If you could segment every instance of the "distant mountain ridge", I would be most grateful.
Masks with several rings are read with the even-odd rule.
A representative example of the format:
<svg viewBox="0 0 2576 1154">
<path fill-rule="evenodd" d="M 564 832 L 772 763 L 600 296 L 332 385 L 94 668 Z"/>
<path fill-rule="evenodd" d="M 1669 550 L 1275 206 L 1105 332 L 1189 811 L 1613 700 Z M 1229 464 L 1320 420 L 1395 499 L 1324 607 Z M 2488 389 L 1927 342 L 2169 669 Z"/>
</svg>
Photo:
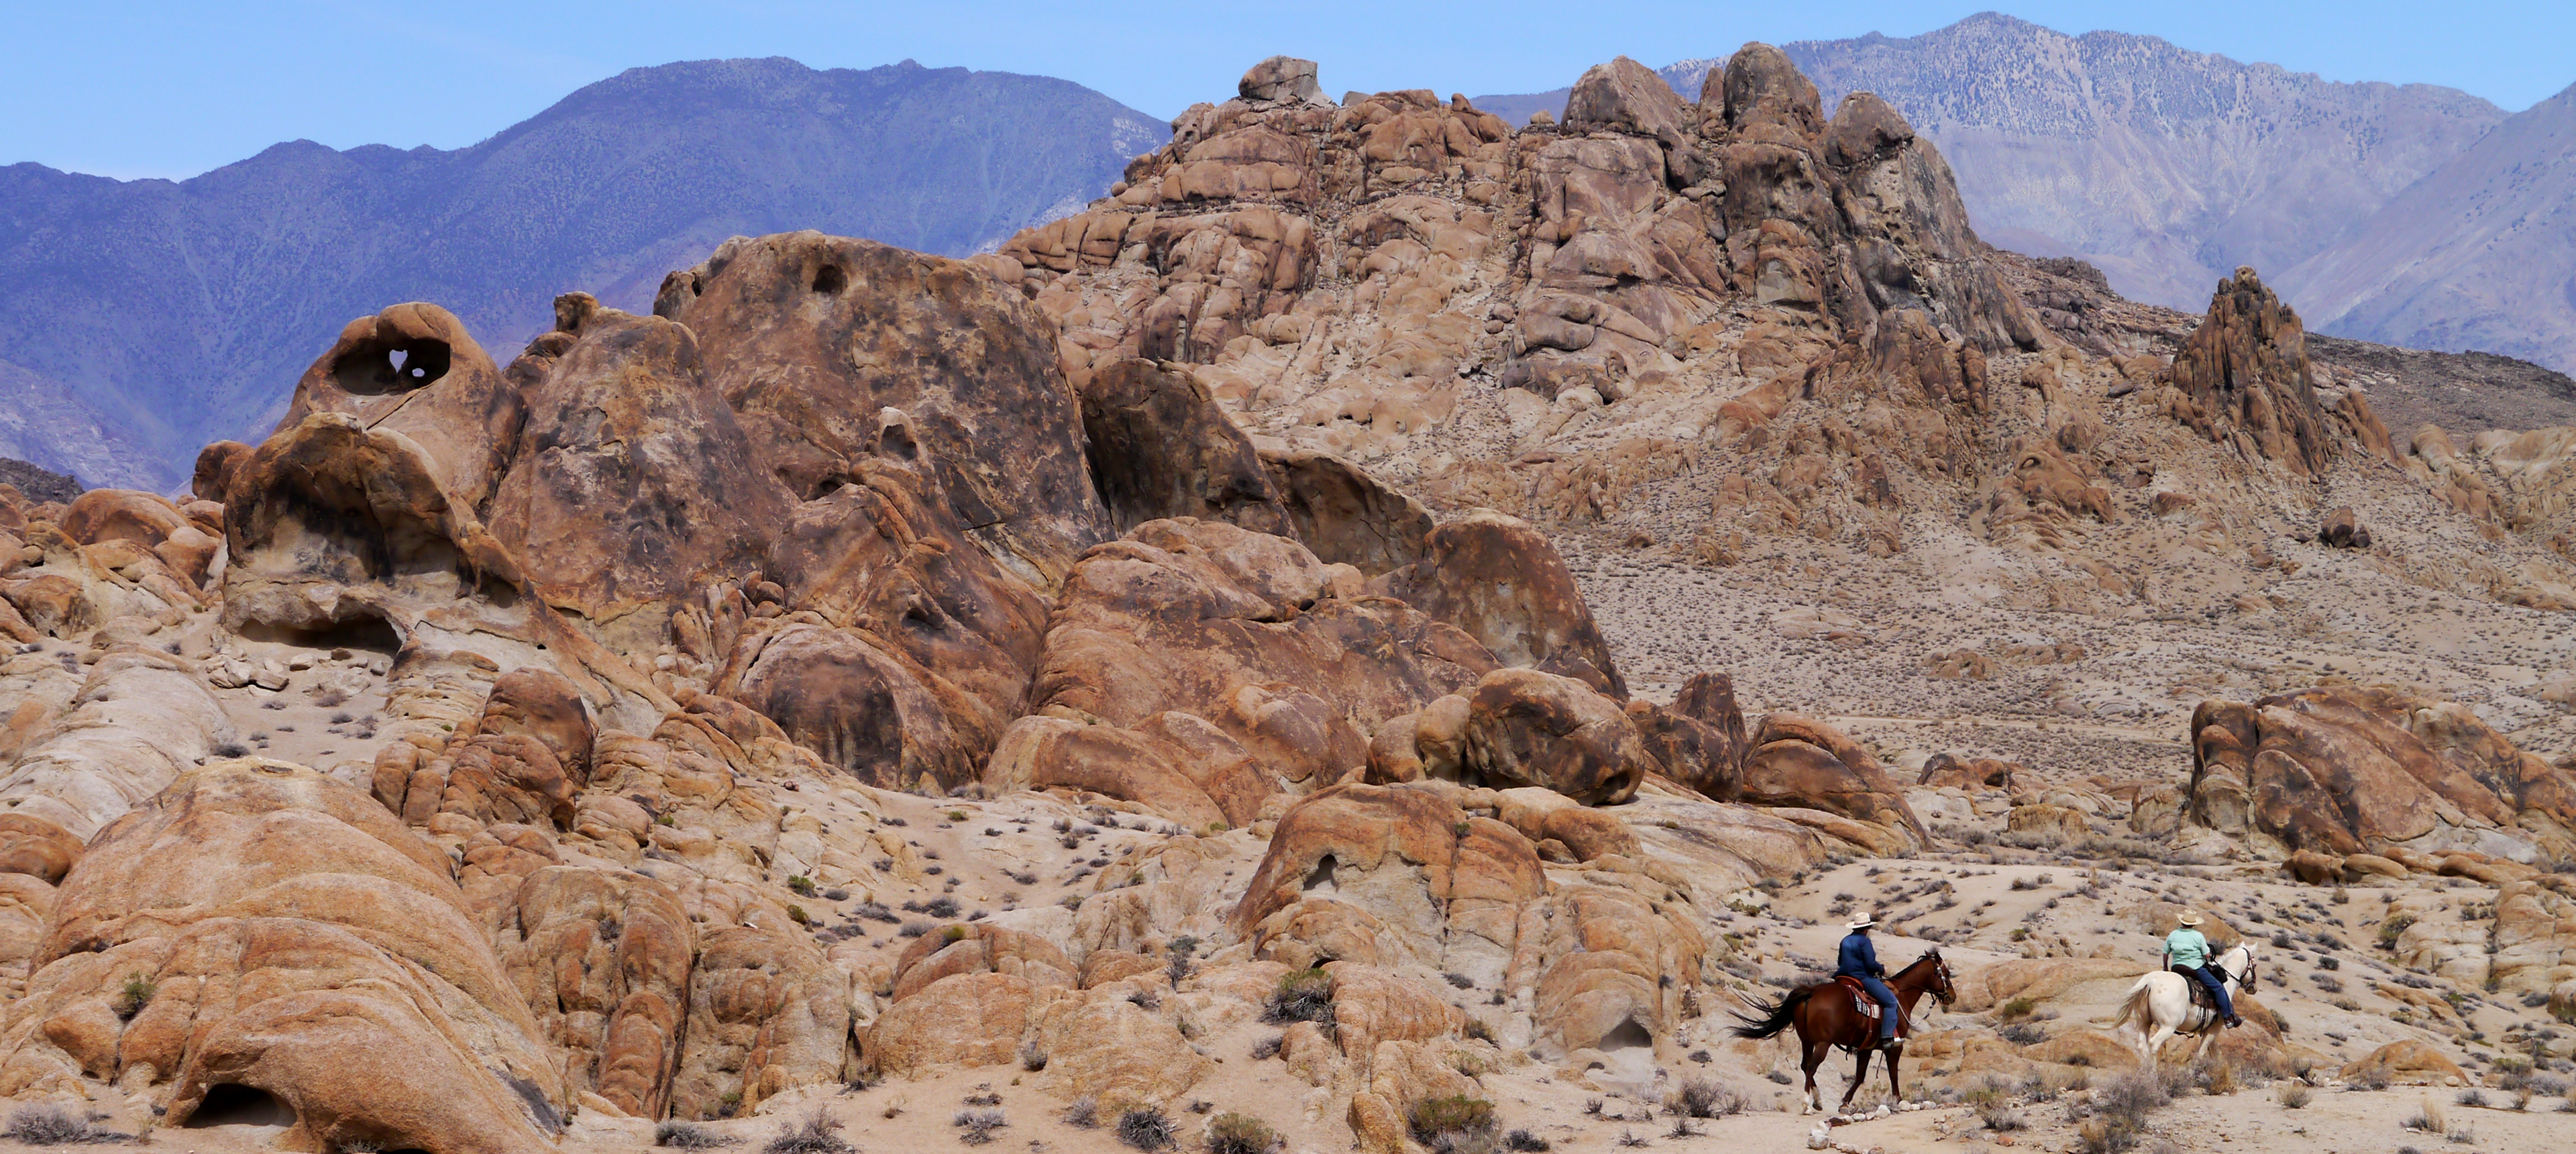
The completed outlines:
<svg viewBox="0 0 2576 1154">
<path fill-rule="evenodd" d="M 2337 244 L 2284 273 L 2280 282 L 2320 330 L 2390 344 L 2445 350 L 2476 349 L 2500 352 L 2576 373 L 2576 85 L 2505 121 L 2477 143 L 2347 230 Z"/>
<path fill-rule="evenodd" d="M 2075 36 L 1989 12 L 1910 39 L 1880 35 L 1783 45 L 1790 58 L 1817 83 L 1828 110 L 1851 91 L 1871 91 L 1888 100 L 1938 146 L 1956 174 L 1976 229 L 1991 243 L 2041 256 L 2078 256 L 2104 269 L 2116 289 L 2132 298 L 2194 311 L 2205 306 L 2213 284 L 2243 263 L 2274 274 L 2324 251 L 2342 232 L 2463 151 L 2506 117 L 2504 111 L 2467 93 L 2429 85 L 2347 84 L 2181 48 L 2155 37 L 2101 31 Z M 1478 105 L 1500 112 L 1562 111 L 1562 93 L 1477 98 Z M 1681 94 L 1694 98 L 1715 58 L 1700 57 L 1657 70 Z"/>
<path fill-rule="evenodd" d="M 330 148 L 302 140 L 185 181 L 117 181 L 22 164 L 0 168 L 0 452 L 98 483 L 170 488 L 204 441 L 256 431 L 279 411 L 295 378 L 351 318 L 412 298 L 448 305 L 502 361 L 549 320 L 553 295 L 582 288 L 619 307 L 645 309 L 666 270 L 690 266 L 728 236 L 811 228 L 956 256 L 991 247 L 1023 227 L 1072 211 L 1105 192 L 1129 159 L 1169 138 L 1165 123 L 1066 80 L 915 65 L 819 71 L 785 58 L 687 62 L 632 70 L 577 91 L 539 114 L 467 149 Z"/>
</svg>

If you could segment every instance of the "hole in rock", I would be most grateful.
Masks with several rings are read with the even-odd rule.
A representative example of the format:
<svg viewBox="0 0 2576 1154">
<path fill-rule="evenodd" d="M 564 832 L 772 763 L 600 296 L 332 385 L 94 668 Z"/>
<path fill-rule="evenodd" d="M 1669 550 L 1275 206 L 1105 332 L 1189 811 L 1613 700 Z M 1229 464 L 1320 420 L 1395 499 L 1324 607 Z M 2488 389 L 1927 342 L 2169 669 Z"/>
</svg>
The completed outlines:
<svg viewBox="0 0 2576 1154">
<path fill-rule="evenodd" d="M 218 1084 L 209 1088 L 202 1102 L 186 1121 L 186 1129 L 229 1125 L 292 1126 L 298 1121 L 295 1112 L 281 1101 L 265 1091 L 236 1084 Z"/>
<path fill-rule="evenodd" d="M 389 622 L 378 616 L 367 614 L 324 627 L 308 629 L 283 626 L 252 624 L 242 629 L 243 636 L 255 641 L 287 644 L 316 649 L 346 648 L 396 655 L 402 647 L 402 638 Z"/>
<path fill-rule="evenodd" d="M 335 382 L 347 393 L 370 396 L 398 394 L 422 388 L 444 376 L 450 370 L 452 357 L 448 343 L 431 338 L 417 338 L 400 341 L 366 340 L 336 358 L 331 369 Z"/>
<path fill-rule="evenodd" d="M 1337 888 L 1334 878 L 1334 871 L 1337 863 L 1333 855 L 1328 854 L 1322 857 L 1302 882 L 1301 892 L 1311 892 L 1321 889 L 1331 891 Z"/>
<path fill-rule="evenodd" d="M 829 294 L 837 293 L 847 286 L 847 276 L 837 265 L 824 265 L 816 271 L 812 285 L 813 292 Z"/>
<path fill-rule="evenodd" d="M 1651 1032 L 1632 1017 L 1625 1020 L 1601 1039 L 1597 1048 L 1605 1052 L 1652 1046 Z"/>
</svg>

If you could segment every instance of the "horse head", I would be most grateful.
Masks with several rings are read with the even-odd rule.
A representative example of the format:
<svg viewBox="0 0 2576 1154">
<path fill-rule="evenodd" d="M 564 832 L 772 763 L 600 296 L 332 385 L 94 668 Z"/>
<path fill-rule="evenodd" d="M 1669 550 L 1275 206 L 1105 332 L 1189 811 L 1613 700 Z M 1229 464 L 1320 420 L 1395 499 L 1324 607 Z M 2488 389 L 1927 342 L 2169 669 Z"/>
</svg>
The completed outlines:
<svg viewBox="0 0 2576 1154">
<path fill-rule="evenodd" d="M 2233 976 L 2239 986 L 2251 990 L 2256 984 L 2256 954 L 2251 942 L 2241 942 L 2220 956 L 2217 967 L 2224 973 Z"/>
<path fill-rule="evenodd" d="M 1933 982 L 1930 990 L 1943 1007 L 1949 1007 L 1956 999 L 1950 970 L 1936 947 L 1926 953 L 1926 958 L 1934 963 Z"/>
</svg>

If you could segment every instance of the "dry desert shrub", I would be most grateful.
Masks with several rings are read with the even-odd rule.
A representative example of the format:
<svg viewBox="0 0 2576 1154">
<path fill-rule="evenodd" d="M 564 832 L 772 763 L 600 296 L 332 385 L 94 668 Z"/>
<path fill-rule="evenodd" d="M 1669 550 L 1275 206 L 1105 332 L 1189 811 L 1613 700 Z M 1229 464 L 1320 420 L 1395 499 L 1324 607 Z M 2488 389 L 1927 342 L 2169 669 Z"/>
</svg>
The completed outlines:
<svg viewBox="0 0 2576 1154">
<path fill-rule="evenodd" d="M 1115 1130 L 1121 1143 L 1142 1151 L 1154 1151 L 1169 1148 L 1174 1145 L 1174 1127 L 1167 1115 L 1158 1107 L 1146 1106 L 1124 1111 Z"/>
<path fill-rule="evenodd" d="M 855 1154 L 855 1148 L 837 1134 L 843 1124 L 818 1108 L 801 1123 L 789 1123 L 763 1148 L 763 1154 Z"/>
<path fill-rule="evenodd" d="M 1281 1136 L 1260 1119 L 1243 1113 L 1229 1112 L 1217 1116 L 1210 1122 L 1207 1138 L 1207 1154 L 1268 1154 L 1282 1144 Z"/>
</svg>

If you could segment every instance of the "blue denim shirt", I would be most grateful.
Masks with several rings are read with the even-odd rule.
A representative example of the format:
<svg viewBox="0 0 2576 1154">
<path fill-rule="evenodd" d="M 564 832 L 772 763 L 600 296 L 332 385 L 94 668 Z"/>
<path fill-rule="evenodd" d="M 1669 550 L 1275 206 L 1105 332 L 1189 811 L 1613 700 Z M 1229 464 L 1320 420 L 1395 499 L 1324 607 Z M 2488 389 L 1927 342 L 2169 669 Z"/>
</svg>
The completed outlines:
<svg viewBox="0 0 2576 1154">
<path fill-rule="evenodd" d="M 1873 943 L 1867 935 L 1855 932 L 1846 936 L 1840 944 L 1836 975 L 1878 976 L 1882 969 L 1875 955 Z"/>
</svg>

